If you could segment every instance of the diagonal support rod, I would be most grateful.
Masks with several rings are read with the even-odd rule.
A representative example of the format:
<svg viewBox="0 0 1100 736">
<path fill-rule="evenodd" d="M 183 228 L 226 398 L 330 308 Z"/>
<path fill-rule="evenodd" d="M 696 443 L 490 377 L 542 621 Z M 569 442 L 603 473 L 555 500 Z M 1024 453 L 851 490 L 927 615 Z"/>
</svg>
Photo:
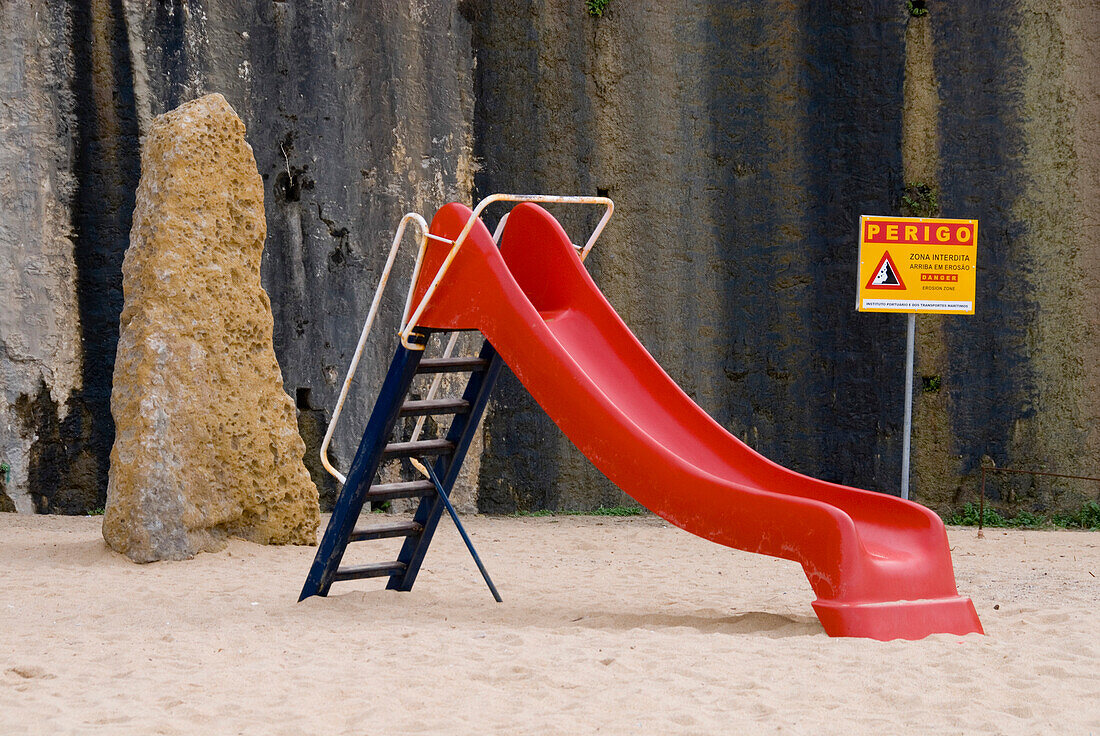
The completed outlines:
<svg viewBox="0 0 1100 736">
<path fill-rule="evenodd" d="M 501 603 L 502 599 L 482 562 L 439 479 L 434 470 L 430 464 L 423 464 L 434 485 L 439 498 L 454 522 L 463 540 L 496 602 Z"/>
</svg>

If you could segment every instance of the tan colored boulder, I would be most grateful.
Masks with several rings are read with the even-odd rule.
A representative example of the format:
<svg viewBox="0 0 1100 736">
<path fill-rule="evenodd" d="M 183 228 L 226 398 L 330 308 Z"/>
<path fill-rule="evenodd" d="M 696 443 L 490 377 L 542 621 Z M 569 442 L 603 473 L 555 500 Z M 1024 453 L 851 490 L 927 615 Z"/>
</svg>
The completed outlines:
<svg viewBox="0 0 1100 736">
<path fill-rule="evenodd" d="M 123 266 L 124 303 L 114 375 L 111 407 L 116 427 L 102 535 L 110 546 L 137 562 L 188 558 L 199 552 L 220 549 L 229 535 L 260 543 L 314 544 L 319 520 L 318 493 L 303 464 L 304 445 L 297 431 L 294 404 L 285 392 L 272 341 L 273 319 L 268 297 L 260 283 L 260 263 L 266 233 L 262 184 L 243 124 L 222 96 L 215 93 L 186 104 L 155 119 L 145 142 L 130 243 Z"/>
</svg>

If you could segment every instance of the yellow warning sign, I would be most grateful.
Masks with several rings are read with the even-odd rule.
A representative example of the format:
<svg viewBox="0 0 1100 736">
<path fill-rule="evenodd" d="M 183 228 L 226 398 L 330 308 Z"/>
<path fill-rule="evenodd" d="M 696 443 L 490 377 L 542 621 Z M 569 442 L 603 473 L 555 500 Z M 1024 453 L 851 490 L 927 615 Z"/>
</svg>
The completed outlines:
<svg viewBox="0 0 1100 736">
<path fill-rule="evenodd" d="M 973 314 L 975 305 L 977 220 L 887 217 L 863 215 L 861 221 L 857 298 L 857 310 L 869 312 Z"/>
</svg>

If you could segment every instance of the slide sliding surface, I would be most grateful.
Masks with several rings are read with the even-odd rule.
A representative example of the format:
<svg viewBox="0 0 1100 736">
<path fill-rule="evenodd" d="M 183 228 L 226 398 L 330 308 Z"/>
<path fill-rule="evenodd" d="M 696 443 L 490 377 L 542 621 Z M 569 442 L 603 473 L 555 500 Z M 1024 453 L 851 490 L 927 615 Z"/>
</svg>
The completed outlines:
<svg viewBox="0 0 1100 736">
<path fill-rule="evenodd" d="M 845 487 L 804 476 L 771 462 L 734 437 L 697 406 L 659 366 L 615 312 L 590 277 L 560 225 L 543 208 L 521 203 L 510 212 L 498 250 L 486 228 L 478 221 L 422 314 L 422 327 L 480 330 L 539 404 L 574 443 L 611 481 L 653 512 L 689 532 L 733 548 L 793 560 L 801 564 L 816 595 L 813 606 L 829 635 L 879 638 L 920 638 L 929 634 L 982 632 L 972 601 L 958 595 L 944 526 L 938 517 L 923 506 L 891 496 Z M 468 207 L 449 203 L 434 216 L 430 232 L 454 240 L 470 216 Z M 450 246 L 432 241 L 413 298 L 418 304 Z"/>
</svg>

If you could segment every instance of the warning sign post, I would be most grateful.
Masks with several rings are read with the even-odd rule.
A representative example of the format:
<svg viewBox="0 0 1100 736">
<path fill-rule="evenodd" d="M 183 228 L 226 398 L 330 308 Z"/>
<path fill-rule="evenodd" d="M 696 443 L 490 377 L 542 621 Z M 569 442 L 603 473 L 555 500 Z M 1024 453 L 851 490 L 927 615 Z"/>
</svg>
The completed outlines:
<svg viewBox="0 0 1100 736">
<path fill-rule="evenodd" d="M 884 217 L 863 215 L 861 221 L 857 298 L 857 310 L 871 312 L 973 314 L 975 309 L 977 220 Z"/>
<path fill-rule="evenodd" d="M 975 312 L 977 220 L 926 218 L 907 218 L 863 215 L 860 220 L 860 238 L 856 309 L 863 312 L 908 312 L 906 374 L 901 491 L 901 497 L 908 499 L 915 329 L 916 313 L 971 314 Z"/>
</svg>

